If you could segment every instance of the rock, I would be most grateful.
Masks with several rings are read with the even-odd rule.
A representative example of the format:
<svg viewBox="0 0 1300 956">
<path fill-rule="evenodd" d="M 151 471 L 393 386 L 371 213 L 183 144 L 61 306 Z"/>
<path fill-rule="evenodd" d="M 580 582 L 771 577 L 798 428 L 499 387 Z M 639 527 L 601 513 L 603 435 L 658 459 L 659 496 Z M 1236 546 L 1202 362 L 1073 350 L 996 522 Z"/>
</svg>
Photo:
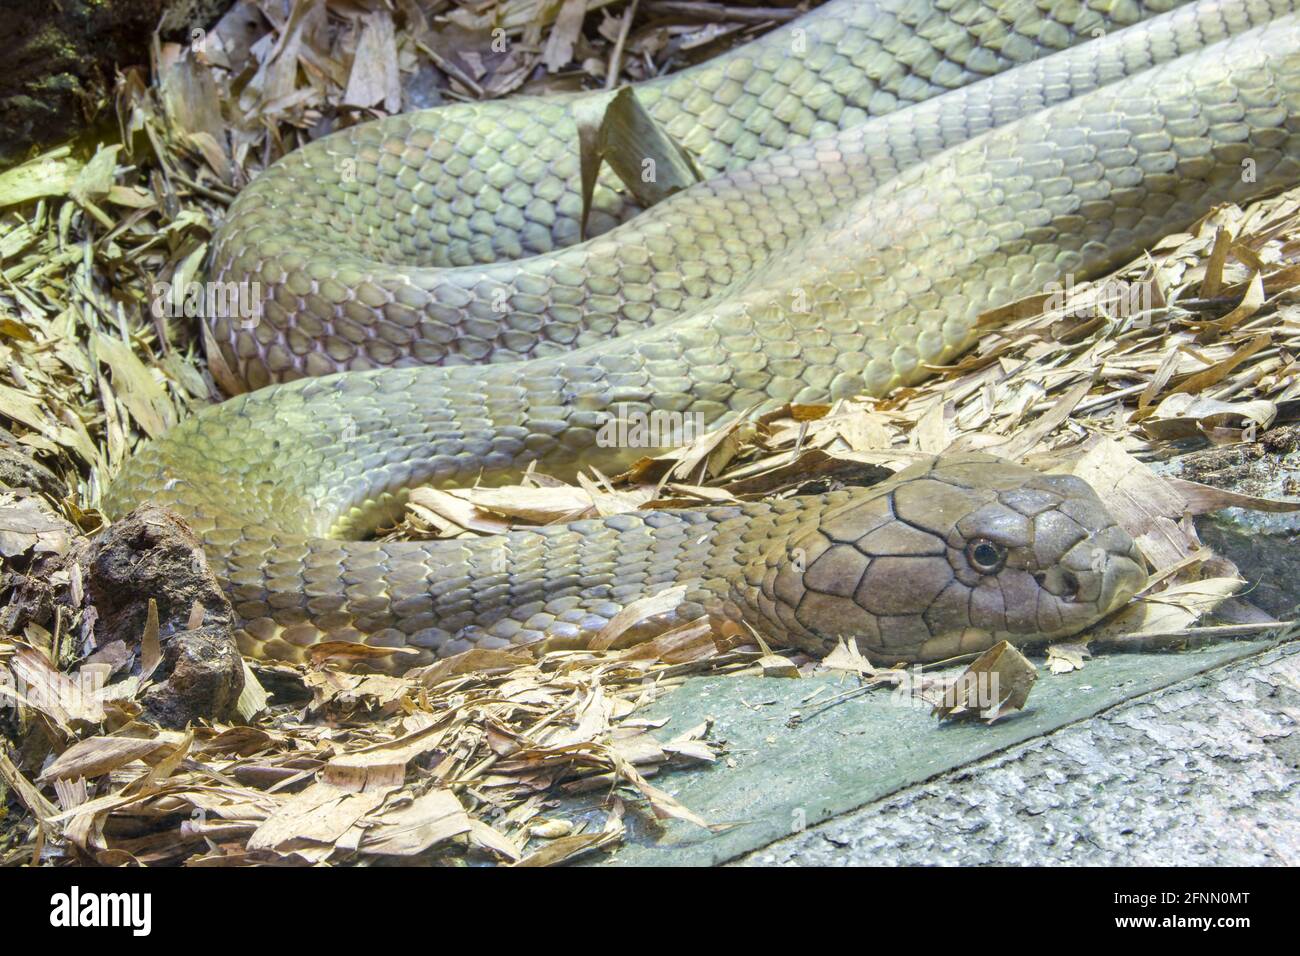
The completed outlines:
<svg viewBox="0 0 1300 956">
<path fill-rule="evenodd" d="M 158 671 L 170 674 L 163 683 L 150 685 L 141 696 L 142 703 L 162 726 L 182 727 L 197 719 L 227 716 L 232 712 L 244 685 L 242 663 L 229 627 L 212 625 L 178 632 L 163 643 L 163 662 Z"/>
<path fill-rule="evenodd" d="M 139 648 L 146 628 L 150 598 L 157 602 L 161 660 L 142 699 L 151 715 L 165 726 L 181 726 L 196 719 L 229 717 L 243 688 L 243 666 L 234 639 L 235 614 L 208 565 L 199 540 L 180 517 L 166 508 L 145 504 L 108 528 L 91 546 L 85 558 L 87 595 L 96 609 L 95 640 L 99 647 L 121 639 L 129 648 Z M 137 669 L 144 653 L 137 652 Z"/>
</svg>

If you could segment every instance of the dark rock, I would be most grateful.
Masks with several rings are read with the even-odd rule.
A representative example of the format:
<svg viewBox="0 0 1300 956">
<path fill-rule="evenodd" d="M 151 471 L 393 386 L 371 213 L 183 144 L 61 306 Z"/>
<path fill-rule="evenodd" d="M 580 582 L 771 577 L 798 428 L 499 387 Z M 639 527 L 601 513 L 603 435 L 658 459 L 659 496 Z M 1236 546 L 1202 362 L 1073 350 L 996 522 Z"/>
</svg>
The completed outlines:
<svg viewBox="0 0 1300 956">
<path fill-rule="evenodd" d="M 232 711 L 244 685 L 242 663 L 229 627 L 213 625 L 179 632 L 163 643 L 163 662 L 158 671 L 170 673 L 165 682 L 148 687 L 140 699 L 147 709 L 163 726 L 182 727 L 198 719 L 219 717 Z"/>
<path fill-rule="evenodd" d="M 195 719 L 228 717 L 243 688 L 243 668 L 233 635 L 234 613 L 209 567 L 197 537 L 177 514 L 159 506 L 144 505 L 111 526 L 93 543 L 86 557 L 86 590 L 99 615 L 95 627 L 96 644 L 102 646 L 121 640 L 130 648 L 139 648 L 146 627 L 150 598 L 157 602 L 162 660 L 142 698 L 152 715 L 165 726 L 180 726 Z M 192 615 L 197 619 L 196 607 L 202 609 L 202 619 L 191 629 Z"/>
<path fill-rule="evenodd" d="M 146 503 L 110 526 L 95 542 L 88 557 L 87 589 L 99 613 L 102 644 L 122 636 L 129 643 L 137 641 L 145 626 L 149 598 L 157 600 L 161 637 L 185 629 L 195 601 L 204 608 L 204 624 L 232 624 L 234 613 L 210 570 L 198 538 L 174 511 Z"/>
</svg>

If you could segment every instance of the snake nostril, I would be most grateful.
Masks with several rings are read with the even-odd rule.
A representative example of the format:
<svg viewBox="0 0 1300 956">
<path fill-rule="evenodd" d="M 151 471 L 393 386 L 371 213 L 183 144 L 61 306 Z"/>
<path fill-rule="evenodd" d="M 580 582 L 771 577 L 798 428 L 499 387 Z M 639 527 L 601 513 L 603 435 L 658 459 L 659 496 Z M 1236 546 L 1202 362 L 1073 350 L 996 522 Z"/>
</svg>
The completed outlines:
<svg viewBox="0 0 1300 956">
<path fill-rule="evenodd" d="M 1076 574 L 1067 568 L 1054 567 L 1047 571 L 1038 571 L 1033 573 L 1034 578 L 1040 586 L 1055 596 L 1067 601 L 1073 601 L 1077 599 L 1081 584 Z"/>
</svg>

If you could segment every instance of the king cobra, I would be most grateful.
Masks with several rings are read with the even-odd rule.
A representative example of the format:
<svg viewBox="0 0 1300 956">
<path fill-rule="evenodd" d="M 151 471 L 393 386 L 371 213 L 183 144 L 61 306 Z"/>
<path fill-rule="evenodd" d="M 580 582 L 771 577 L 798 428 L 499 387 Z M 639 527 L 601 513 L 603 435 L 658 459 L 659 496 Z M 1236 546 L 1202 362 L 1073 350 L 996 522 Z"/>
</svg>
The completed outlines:
<svg viewBox="0 0 1300 956">
<path fill-rule="evenodd" d="M 365 538 L 400 512 L 410 487 L 505 483 L 531 464 L 562 477 L 592 465 L 610 472 L 653 450 L 602 441 L 605 427 L 634 415 L 673 414 L 715 427 L 750 411 L 884 393 L 927 376 L 974 344 L 978 315 L 1070 277 L 1086 278 L 1121 264 L 1213 208 L 1300 181 L 1300 16 L 1277 0 L 1066 0 L 838 0 L 712 62 L 635 88 L 643 107 L 696 158 L 707 179 L 642 212 L 607 178 L 597 190 L 584 242 L 575 120 L 581 94 L 449 106 L 358 125 L 301 147 L 243 190 L 213 242 L 210 279 L 248 289 L 258 317 L 209 316 L 210 355 L 253 390 L 195 415 L 131 457 L 104 496 L 110 516 L 151 499 L 175 509 L 196 529 L 240 619 L 243 653 L 301 661 L 318 641 L 355 641 L 393 650 L 379 667 L 404 668 L 474 648 L 585 646 L 633 601 L 675 589 L 676 604 L 623 632 L 623 643 L 706 616 L 818 654 L 849 638 L 877 662 L 924 661 L 1079 632 L 1129 598 L 1145 578 L 1136 548 L 1085 482 L 966 454 L 917 465 L 871 488 L 704 509 L 643 511 L 472 540 L 386 543 Z"/>
</svg>

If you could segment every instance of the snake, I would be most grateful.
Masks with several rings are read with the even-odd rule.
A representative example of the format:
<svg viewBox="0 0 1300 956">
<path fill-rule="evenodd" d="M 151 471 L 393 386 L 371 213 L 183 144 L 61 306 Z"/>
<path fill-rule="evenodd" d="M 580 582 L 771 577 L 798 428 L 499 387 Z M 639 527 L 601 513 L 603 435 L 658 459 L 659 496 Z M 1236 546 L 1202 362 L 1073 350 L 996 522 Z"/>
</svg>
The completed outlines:
<svg viewBox="0 0 1300 956">
<path fill-rule="evenodd" d="M 644 109 L 698 161 L 703 180 L 643 210 L 606 175 L 597 186 L 584 237 L 576 118 L 594 93 L 457 104 L 362 123 L 306 144 L 267 169 L 241 192 L 214 238 L 208 274 L 258 306 L 206 316 L 209 355 L 248 391 L 199 412 L 133 453 L 102 496 L 110 518 L 151 500 L 176 510 L 194 529 L 239 618 L 238 643 L 247 656 L 304 661 L 323 640 L 365 643 L 377 669 L 401 670 L 476 649 L 590 647 L 644 601 L 671 594 L 677 603 L 623 629 L 617 645 L 705 618 L 821 655 L 847 639 L 874 662 L 929 661 L 1079 632 L 1127 601 L 1146 578 L 1137 548 L 1086 482 L 971 453 L 921 462 L 876 485 L 754 502 L 627 513 L 473 539 L 383 542 L 373 532 L 399 515 L 413 486 L 503 485 L 534 466 L 563 479 L 591 466 L 609 473 L 657 450 L 611 427 L 652 416 L 717 428 L 754 411 L 888 393 L 940 371 L 979 340 L 981 314 L 1069 279 L 1104 274 L 1212 210 L 1300 180 L 1300 17 L 1277 0 L 1027 2 L 1023 0 L 836 0 L 705 64 L 633 88 Z"/>
</svg>

